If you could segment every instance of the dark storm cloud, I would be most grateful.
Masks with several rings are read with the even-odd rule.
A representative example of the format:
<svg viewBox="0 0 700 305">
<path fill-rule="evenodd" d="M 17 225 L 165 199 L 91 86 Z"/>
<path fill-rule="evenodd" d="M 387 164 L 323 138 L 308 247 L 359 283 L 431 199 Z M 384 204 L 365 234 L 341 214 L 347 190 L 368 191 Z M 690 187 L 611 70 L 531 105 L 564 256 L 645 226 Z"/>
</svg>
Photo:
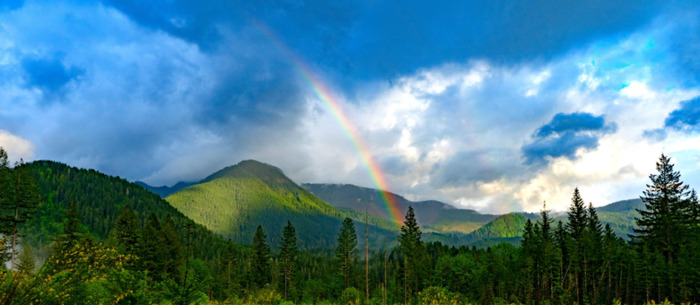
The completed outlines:
<svg viewBox="0 0 700 305">
<path fill-rule="evenodd" d="M 434 2 L 427 6 L 425 1 L 270 1 L 209 1 L 206 6 L 195 0 L 163 1 L 107 0 L 106 3 L 120 10 L 144 26 L 161 30 L 195 43 L 206 49 L 214 48 L 221 40 L 222 29 L 236 30 L 250 25 L 249 18 L 258 19 L 270 26 L 294 49 L 315 63 L 362 79 L 385 78 L 412 72 L 421 67 L 436 65 L 448 61 L 460 61 L 475 57 L 510 63 L 526 60 L 550 58 L 596 39 L 627 33 L 645 25 L 663 9 L 665 1 L 558 1 L 552 0 L 530 1 L 498 1 Z"/>
<path fill-rule="evenodd" d="M 700 123 L 700 97 L 698 97 L 693 99 L 681 102 L 680 107 L 669 114 L 665 121 L 665 127 L 680 130 L 686 129 L 697 130 L 698 126 Z"/>
<path fill-rule="evenodd" d="M 25 58 L 21 63 L 23 68 L 27 75 L 27 85 L 33 87 L 38 88 L 47 93 L 54 93 L 61 89 L 64 85 L 80 76 L 83 72 L 82 70 L 74 67 L 67 67 L 57 58 Z"/>
<path fill-rule="evenodd" d="M 550 122 L 536 130 L 532 137 L 532 142 L 523 146 L 522 151 L 526 164 L 546 164 L 550 158 L 564 157 L 571 158 L 575 157 L 576 151 L 580 148 L 593 149 L 597 147 L 599 143 L 599 138 L 605 134 L 614 133 L 617 127 L 615 123 L 606 124 L 603 116 L 596 116 L 589 113 L 578 112 L 569 114 L 560 113 L 556 114 Z"/>
<path fill-rule="evenodd" d="M 536 138 L 545 138 L 551 135 L 558 134 L 585 131 L 597 131 L 606 128 L 611 128 L 605 126 L 605 119 L 601 116 L 595 116 L 589 113 L 578 112 L 570 114 L 559 113 L 554 116 L 550 123 L 543 126 L 538 129 L 535 135 Z"/>
</svg>

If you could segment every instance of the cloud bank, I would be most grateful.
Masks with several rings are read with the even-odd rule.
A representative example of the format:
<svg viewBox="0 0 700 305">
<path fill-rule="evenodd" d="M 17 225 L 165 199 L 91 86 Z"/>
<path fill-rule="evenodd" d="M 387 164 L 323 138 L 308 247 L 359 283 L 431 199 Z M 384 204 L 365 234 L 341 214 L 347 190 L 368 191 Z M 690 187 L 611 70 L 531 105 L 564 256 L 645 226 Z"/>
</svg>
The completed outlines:
<svg viewBox="0 0 700 305">
<path fill-rule="evenodd" d="M 374 186 L 355 147 L 298 72 L 295 62 L 279 49 L 281 44 L 299 57 L 332 90 L 384 172 L 393 191 L 415 199 L 435 199 L 488 212 L 537 211 L 545 200 L 552 209 L 565 209 L 574 187 L 580 187 L 585 199 L 597 205 L 638 196 L 661 151 L 673 156 L 687 173 L 690 185 L 700 183 L 697 131 L 700 10 L 694 2 L 649 1 L 644 3 L 600 1 L 564 5 L 558 1 L 517 2 L 475 1 L 459 4 L 450 3 L 343 1 L 209 1 L 206 6 L 189 0 L 143 2 L 120 0 L 80 1 L 6 1 L 0 4 L 0 123 L 6 139 L 0 145 L 24 159 L 52 159 L 158 185 L 200 179 L 212 172 L 245 159 L 256 159 L 276 165 L 298 182 L 335 182 Z M 278 40 L 273 42 L 255 22 L 274 30 Z"/>
</svg>

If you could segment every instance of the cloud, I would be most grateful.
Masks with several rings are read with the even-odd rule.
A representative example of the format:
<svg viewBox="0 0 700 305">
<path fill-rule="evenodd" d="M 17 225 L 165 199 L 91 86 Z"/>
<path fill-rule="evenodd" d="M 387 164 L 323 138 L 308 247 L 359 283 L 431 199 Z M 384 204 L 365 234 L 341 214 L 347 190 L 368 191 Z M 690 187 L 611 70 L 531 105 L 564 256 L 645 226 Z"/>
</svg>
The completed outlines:
<svg viewBox="0 0 700 305">
<path fill-rule="evenodd" d="M 206 6 L 187 0 L 75 2 L 73 1 L 25 1 L 0 9 L 0 128 L 32 140 L 34 157 L 61 161 L 159 185 L 198 179 L 243 159 L 257 159 L 280 167 L 295 181 L 351 183 L 374 187 L 360 153 L 371 155 L 381 168 L 392 190 L 413 199 L 436 199 L 485 211 L 538 210 L 545 199 L 554 209 L 567 206 L 573 186 L 580 186 L 594 204 L 637 196 L 659 152 L 696 149 L 693 134 L 666 127 L 663 115 L 681 109 L 680 102 L 699 96 L 695 73 L 698 9 L 669 2 L 634 3 L 599 1 L 563 5 L 557 1 L 516 2 L 482 1 L 455 3 L 340 1 L 209 1 Z M 333 93 L 365 145 L 361 152 L 296 69 L 302 61 Z M 46 92 L 59 92 L 62 103 L 45 104 Z M 664 130 L 666 138 L 651 140 L 648 130 Z M 276 32 L 276 40 L 264 32 L 252 19 Z M 282 45 L 297 56 L 280 51 Z"/>
<path fill-rule="evenodd" d="M 4 148 L 8 154 L 8 158 L 11 162 L 15 162 L 21 159 L 27 160 L 31 160 L 33 158 L 35 150 L 35 145 L 31 142 L 18 136 L 12 134 L 5 130 L 0 129 L 0 147 Z"/>
<path fill-rule="evenodd" d="M 610 133 L 614 133 L 617 127 L 616 123 L 605 124 L 605 120 L 603 116 L 596 116 L 589 113 L 578 112 L 569 114 L 559 113 L 555 115 L 549 123 L 539 128 L 532 136 L 533 140 L 531 143 L 527 144 L 522 147 L 522 152 L 527 164 L 543 163 L 554 158 L 563 157 L 574 158 L 579 148 L 592 149 L 597 147 L 600 136 Z"/>
<path fill-rule="evenodd" d="M 47 93 L 54 93 L 60 90 L 65 85 L 71 81 L 76 79 L 83 73 L 80 69 L 73 67 L 66 68 L 58 58 L 41 58 L 37 59 L 33 58 L 25 58 L 21 64 L 27 75 L 27 84 L 31 87 L 36 87 Z"/>
<path fill-rule="evenodd" d="M 681 102 L 680 107 L 669 114 L 664 123 L 665 127 L 680 130 L 686 129 L 695 130 L 700 122 L 700 97 L 699 97 Z"/>
<path fill-rule="evenodd" d="M 319 67 L 330 68 L 339 74 L 335 80 L 352 83 L 356 80 L 390 79 L 414 72 L 420 68 L 477 58 L 510 64 L 532 60 L 548 60 L 601 38 L 612 37 L 633 31 L 646 25 L 669 5 L 664 1 L 649 1 L 642 5 L 609 1 L 594 1 L 563 4 L 559 1 L 543 0 L 533 2 L 481 1 L 433 3 L 429 5 L 422 1 L 389 1 L 378 3 L 374 1 L 227 1 L 223 0 L 209 1 L 205 7 L 194 1 L 151 1 L 147 4 L 133 0 L 106 0 L 105 4 L 117 9 L 142 26 L 162 31 L 198 45 L 203 50 L 214 51 L 226 43 L 225 33 L 252 28 L 249 21 L 253 18 L 267 25 L 279 34 L 282 41 Z"/>
</svg>

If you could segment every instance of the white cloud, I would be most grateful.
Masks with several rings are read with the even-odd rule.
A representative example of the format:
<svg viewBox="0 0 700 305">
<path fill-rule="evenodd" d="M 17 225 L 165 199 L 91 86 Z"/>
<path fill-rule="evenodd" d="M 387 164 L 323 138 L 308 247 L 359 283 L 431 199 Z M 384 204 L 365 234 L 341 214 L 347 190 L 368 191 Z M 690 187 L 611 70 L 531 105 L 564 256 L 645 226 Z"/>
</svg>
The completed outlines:
<svg viewBox="0 0 700 305">
<path fill-rule="evenodd" d="M 12 134 L 5 130 L 0 129 L 0 147 L 3 147 L 6 151 L 8 155 L 8 159 L 13 163 L 22 159 L 26 161 L 30 161 L 34 156 L 35 149 L 35 145 L 30 141 L 20 137 Z"/>
</svg>

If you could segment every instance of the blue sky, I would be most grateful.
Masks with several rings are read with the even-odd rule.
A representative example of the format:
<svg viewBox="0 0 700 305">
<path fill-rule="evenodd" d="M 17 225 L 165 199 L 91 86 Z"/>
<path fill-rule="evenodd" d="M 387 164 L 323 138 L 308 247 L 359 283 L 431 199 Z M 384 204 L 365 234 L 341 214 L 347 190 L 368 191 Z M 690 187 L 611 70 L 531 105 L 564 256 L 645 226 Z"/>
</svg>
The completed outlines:
<svg viewBox="0 0 700 305">
<path fill-rule="evenodd" d="M 584 199 L 596 205 L 640 196 L 661 152 L 672 156 L 685 181 L 694 187 L 700 183 L 700 7 L 695 1 L 470 1 L 464 3 L 412 1 L 206 1 L 87 1 L 27 1 L 3 1 L 0 5 L 0 143 L 14 159 L 50 159 L 156 185 L 197 180 L 218 169 L 246 159 L 257 159 L 280 167 L 296 182 L 350 183 L 372 187 L 371 180 L 356 150 L 336 121 L 296 72 L 294 62 L 254 24 L 264 24 L 332 90 L 385 173 L 392 190 L 413 199 L 436 199 L 485 212 L 537 211 L 545 200 L 550 208 L 561 210 L 567 206 L 574 187 L 580 187 Z"/>
</svg>

